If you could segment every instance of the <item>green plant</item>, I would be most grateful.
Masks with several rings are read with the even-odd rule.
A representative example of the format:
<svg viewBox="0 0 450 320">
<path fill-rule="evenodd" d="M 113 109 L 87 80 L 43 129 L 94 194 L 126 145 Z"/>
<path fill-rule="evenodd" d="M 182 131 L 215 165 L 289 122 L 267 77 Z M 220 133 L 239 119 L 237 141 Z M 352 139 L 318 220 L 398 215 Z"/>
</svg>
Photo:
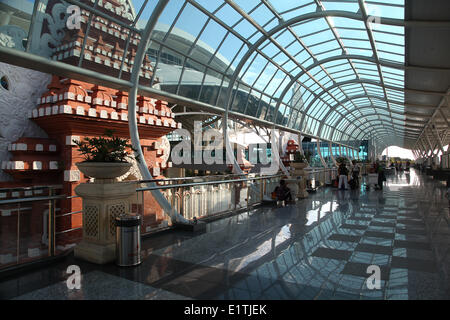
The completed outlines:
<svg viewBox="0 0 450 320">
<path fill-rule="evenodd" d="M 307 150 L 307 151 L 304 152 L 304 156 L 305 156 L 307 162 L 310 163 L 311 163 L 311 159 L 313 154 L 311 153 L 313 152 L 311 152 Z"/>
<path fill-rule="evenodd" d="M 346 164 L 348 163 L 348 159 L 344 157 L 340 156 L 335 159 L 337 163 L 342 163 Z"/>
<path fill-rule="evenodd" d="M 85 162 L 116 162 L 121 163 L 128 162 L 127 159 L 132 157 L 127 150 L 133 150 L 132 145 L 128 143 L 128 139 L 124 139 L 116 136 L 114 136 L 114 131 L 110 129 L 106 129 L 103 137 L 95 137 L 93 138 L 85 137 L 83 141 L 72 140 L 78 147 L 78 149 L 85 160 Z M 135 158 L 139 161 L 137 157 Z"/>
<path fill-rule="evenodd" d="M 303 163 L 306 162 L 306 158 L 300 151 L 296 151 L 294 154 L 294 158 L 293 162 L 299 163 Z"/>
</svg>

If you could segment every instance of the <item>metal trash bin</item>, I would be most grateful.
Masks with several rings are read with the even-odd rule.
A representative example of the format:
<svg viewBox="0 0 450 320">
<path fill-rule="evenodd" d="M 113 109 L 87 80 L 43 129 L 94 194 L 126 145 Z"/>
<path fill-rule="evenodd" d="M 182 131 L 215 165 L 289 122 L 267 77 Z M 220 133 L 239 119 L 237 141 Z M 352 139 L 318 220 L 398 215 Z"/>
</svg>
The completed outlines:
<svg viewBox="0 0 450 320">
<path fill-rule="evenodd" d="M 141 221 L 141 216 L 125 215 L 121 215 L 115 218 L 116 234 L 116 264 L 119 266 L 134 266 L 141 263 L 141 257 L 140 253 L 141 243 L 140 229 Z"/>
</svg>

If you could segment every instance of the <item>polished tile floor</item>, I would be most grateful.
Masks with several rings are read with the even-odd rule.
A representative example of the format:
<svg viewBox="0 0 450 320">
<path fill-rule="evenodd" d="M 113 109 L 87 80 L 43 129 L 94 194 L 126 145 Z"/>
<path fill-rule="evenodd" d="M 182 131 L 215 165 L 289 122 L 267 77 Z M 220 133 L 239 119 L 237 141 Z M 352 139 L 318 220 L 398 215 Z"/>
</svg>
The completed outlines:
<svg viewBox="0 0 450 320">
<path fill-rule="evenodd" d="M 246 299 L 266 300 L 291 299 L 449 299 L 450 243 L 449 209 L 445 185 L 413 170 L 410 174 L 400 173 L 389 176 L 383 190 L 367 189 L 364 182 L 359 190 L 338 190 L 334 188 L 322 188 L 295 204 L 284 207 L 262 207 L 209 223 L 206 232 L 197 235 L 179 231 L 172 231 L 145 239 L 143 243 L 143 263 L 137 267 L 119 268 L 112 264 L 99 266 L 81 261 L 69 256 L 62 262 L 0 282 L 0 299 L 147 299 L 151 300 L 208 299 L 237 300 Z M 68 289 L 66 268 L 72 264 L 79 265 L 82 274 L 81 289 Z M 379 287 L 372 288 L 374 274 L 370 267 L 379 270 Z"/>
</svg>

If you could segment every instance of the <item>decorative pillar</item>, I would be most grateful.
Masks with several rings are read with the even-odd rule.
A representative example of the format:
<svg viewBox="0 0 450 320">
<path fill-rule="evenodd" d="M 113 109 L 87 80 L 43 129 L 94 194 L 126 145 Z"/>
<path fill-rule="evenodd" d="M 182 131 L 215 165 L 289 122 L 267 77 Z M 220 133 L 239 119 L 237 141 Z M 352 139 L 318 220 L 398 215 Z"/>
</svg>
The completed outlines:
<svg viewBox="0 0 450 320">
<path fill-rule="evenodd" d="M 82 198 L 83 208 L 83 237 L 81 242 L 75 247 L 74 251 L 75 257 L 99 264 L 109 263 L 115 261 L 116 254 L 115 239 L 116 230 L 115 225 L 115 218 L 121 214 L 129 214 L 131 206 L 131 199 L 136 192 L 136 184 L 133 182 L 123 182 L 103 183 L 102 179 L 95 179 L 95 183 L 83 183 L 75 188 L 75 193 Z"/>
<path fill-rule="evenodd" d="M 306 190 L 306 183 L 307 175 L 304 169 L 307 165 L 307 163 L 290 162 L 290 169 L 292 178 L 285 180 L 288 186 L 293 192 L 294 198 L 308 198 L 308 193 Z"/>
</svg>

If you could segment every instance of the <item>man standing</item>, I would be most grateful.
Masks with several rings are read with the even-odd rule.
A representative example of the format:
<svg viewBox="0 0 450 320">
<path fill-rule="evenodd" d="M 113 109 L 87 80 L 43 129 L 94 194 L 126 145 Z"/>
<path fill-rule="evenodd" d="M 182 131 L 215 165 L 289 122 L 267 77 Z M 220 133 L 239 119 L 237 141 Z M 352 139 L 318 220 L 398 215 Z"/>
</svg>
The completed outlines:
<svg viewBox="0 0 450 320">
<path fill-rule="evenodd" d="M 339 178 L 339 182 L 338 189 L 341 189 L 343 184 L 344 184 L 345 190 L 348 190 L 348 170 L 344 162 L 343 162 L 339 165 L 338 172 Z"/>
</svg>

